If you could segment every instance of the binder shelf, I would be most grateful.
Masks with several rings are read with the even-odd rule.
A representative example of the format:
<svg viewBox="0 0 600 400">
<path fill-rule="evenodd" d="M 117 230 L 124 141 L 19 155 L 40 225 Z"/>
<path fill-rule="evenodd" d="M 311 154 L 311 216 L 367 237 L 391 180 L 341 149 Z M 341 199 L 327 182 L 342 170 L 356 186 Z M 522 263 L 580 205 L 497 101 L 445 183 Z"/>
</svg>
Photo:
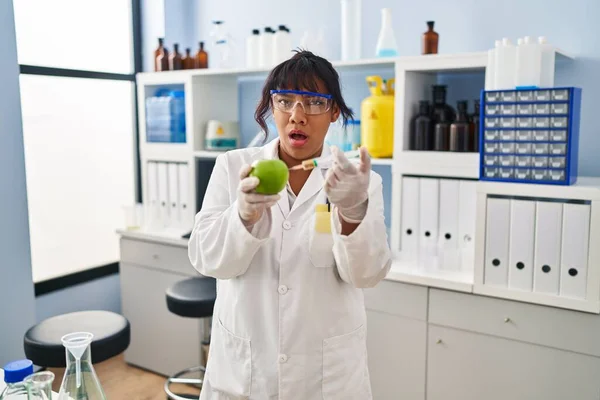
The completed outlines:
<svg viewBox="0 0 600 400">
<path fill-rule="evenodd" d="M 514 185 L 506 183 L 481 182 L 477 187 L 477 213 L 474 293 L 600 314 L 600 247 L 592 244 L 600 242 L 600 178 L 581 178 L 577 184 L 569 186 Z"/>
<path fill-rule="evenodd" d="M 572 185 L 577 180 L 581 89 L 573 87 L 524 90 L 482 91 L 481 100 L 480 157 L 480 180 L 491 181 L 567 185 Z"/>
</svg>

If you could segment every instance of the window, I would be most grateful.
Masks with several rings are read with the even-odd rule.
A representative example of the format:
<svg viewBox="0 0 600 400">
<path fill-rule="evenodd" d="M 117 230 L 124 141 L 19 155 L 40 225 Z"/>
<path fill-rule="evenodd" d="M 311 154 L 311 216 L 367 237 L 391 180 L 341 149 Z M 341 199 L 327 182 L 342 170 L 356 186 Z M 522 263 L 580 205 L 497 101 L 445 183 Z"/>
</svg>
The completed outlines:
<svg viewBox="0 0 600 400">
<path fill-rule="evenodd" d="M 35 283 L 112 263 L 119 260 L 119 243 L 114 230 L 123 224 L 122 206 L 136 201 L 139 190 L 135 73 L 140 70 L 139 22 L 139 1 L 113 0 L 91 1 L 69 0 L 14 0 L 18 55 L 21 71 L 20 80 L 26 167 L 33 278 Z"/>
</svg>

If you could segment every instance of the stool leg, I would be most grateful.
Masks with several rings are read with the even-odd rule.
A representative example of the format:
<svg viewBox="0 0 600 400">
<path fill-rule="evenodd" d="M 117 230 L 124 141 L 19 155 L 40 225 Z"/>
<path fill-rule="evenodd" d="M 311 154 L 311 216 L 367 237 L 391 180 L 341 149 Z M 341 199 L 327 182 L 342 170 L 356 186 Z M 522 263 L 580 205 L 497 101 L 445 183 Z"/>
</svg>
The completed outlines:
<svg viewBox="0 0 600 400">
<path fill-rule="evenodd" d="M 203 332 L 200 351 L 201 353 L 201 365 L 206 367 L 208 360 L 208 356 L 210 345 L 211 332 L 212 322 L 212 318 L 203 318 Z"/>
</svg>

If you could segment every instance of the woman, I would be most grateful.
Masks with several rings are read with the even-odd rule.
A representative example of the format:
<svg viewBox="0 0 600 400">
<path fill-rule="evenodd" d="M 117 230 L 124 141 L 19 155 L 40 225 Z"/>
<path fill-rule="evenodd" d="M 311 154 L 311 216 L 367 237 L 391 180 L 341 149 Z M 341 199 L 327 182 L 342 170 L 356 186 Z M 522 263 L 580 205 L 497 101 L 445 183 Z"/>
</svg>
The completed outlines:
<svg viewBox="0 0 600 400">
<path fill-rule="evenodd" d="M 341 114 L 345 122 L 353 115 L 342 98 L 338 74 L 328 61 L 304 50 L 272 70 L 266 81 L 255 116 L 258 123 L 266 131 L 265 117 L 272 112 L 279 137 L 264 147 L 231 151 L 218 157 L 207 190 L 201 211 L 197 215 L 189 246 L 189 259 L 199 272 L 218 279 L 209 359 L 200 400 L 243 399 L 310 399 L 371 399 L 366 350 L 366 318 L 361 288 L 374 287 L 387 273 L 392 262 L 384 222 L 381 178 L 371 171 L 369 158 L 365 149 L 361 149 L 360 165 L 353 164 L 336 148 L 329 149 L 323 142 L 328 128 Z M 335 162 L 329 170 L 291 171 L 287 188 L 275 196 L 254 193 L 259 180 L 248 175 L 255 160 L 279 158 L 291 168 L 307 159 L 332 153 Z"/>
</svg>

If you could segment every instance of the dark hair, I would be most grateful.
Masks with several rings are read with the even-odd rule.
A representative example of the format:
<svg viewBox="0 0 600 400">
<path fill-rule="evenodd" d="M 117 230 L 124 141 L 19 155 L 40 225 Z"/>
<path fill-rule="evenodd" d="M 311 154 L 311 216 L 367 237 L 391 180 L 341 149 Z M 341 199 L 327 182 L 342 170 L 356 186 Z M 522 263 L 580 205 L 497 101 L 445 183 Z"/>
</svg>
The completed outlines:
<svg viewBox="0 0 600 400">
<path fill-rule="evenodd" d="M 285 89 L 302 90 L 306 90 L 314 92 L 318 92 L 318 80 L 323 83 L 328 93 L 332 95 L 333 105 L 339 107 L 344 125 L 346 125 L 349 119 L 353 119 L 353 112 L 346 104 L 342 97 L 338 73 L 329 61 L 306 50 L 297 50 L 295 55 L 288 60 L 276 66 L 270 73 L 266 81 L 262 91 L 262 96 L 255 112 L 255 120 L 265 133 L 265 141 L 268 136 L 268 128 L 265 120 L 271 108 L 271 90 Z"/>
</svg>

